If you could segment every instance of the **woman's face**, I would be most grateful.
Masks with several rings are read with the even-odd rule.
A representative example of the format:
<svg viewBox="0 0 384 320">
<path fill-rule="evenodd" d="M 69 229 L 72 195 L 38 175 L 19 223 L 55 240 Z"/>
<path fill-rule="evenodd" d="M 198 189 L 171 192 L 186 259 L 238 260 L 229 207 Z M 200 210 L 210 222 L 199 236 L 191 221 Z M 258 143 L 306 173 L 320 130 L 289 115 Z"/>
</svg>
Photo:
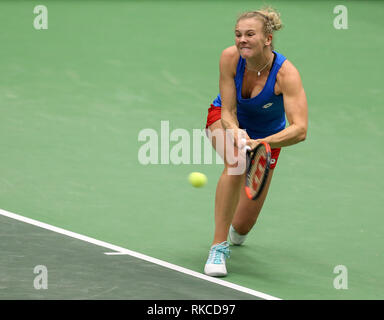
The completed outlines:
<svg viewBox="0 0 384 320">
<path fill-rule="evenodd" d="M 263 31 L 263 25 L 261 21 L 252 17 L 247 19 L 243 19 L 239 21 L 235 28 L 235 43 L 238 50 L 240 54 L 243 58 L 251 58 L 256 56 L 260 54 L 265 46 L 267 41 Z"/>
</svg>

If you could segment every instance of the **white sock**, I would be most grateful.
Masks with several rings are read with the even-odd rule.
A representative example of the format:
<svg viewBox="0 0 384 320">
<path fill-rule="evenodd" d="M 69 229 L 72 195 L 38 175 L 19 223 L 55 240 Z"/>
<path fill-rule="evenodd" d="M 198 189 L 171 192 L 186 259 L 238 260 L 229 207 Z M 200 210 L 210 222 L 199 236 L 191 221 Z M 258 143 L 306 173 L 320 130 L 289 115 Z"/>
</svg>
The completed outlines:
<svg viewBox="0 0 384 320">
<path fill-rule="evenodd" d="M 240 235 L 231 224 L 230 228 L 231 238 L 231 242 L 234 244 L 242 244 L 244 241 L 247 235 L 248 234 L 242 235 Z"/>
</svg>

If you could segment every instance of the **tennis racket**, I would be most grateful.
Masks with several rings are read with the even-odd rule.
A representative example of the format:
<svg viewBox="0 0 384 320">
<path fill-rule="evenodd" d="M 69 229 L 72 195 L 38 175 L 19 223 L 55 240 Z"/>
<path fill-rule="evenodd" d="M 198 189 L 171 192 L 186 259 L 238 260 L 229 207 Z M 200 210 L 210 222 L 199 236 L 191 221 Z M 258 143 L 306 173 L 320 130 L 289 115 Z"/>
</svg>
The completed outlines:
<svg viewBox="0 0 384 320">
<path fill-rule="evenodd" d="M 270 168 L 271 158 L 271 148 L 269 144 L 265 142 L 261 142 L 257 147 L 252 150 L 249 146 L 246 146 L 246 176 L 245 191 L 249 199 L 255 200 L 259 197 L 263 190 L 265 186 L 268 176 Z"/>
</svg>

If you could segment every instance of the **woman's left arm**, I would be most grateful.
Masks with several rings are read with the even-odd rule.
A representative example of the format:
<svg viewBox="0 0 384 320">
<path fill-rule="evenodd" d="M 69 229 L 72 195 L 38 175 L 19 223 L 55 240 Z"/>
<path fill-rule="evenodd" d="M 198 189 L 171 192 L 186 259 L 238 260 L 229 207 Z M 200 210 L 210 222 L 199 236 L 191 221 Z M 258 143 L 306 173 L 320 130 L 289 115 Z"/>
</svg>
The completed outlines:
<svg viewBox="0 0 384 320">
<path fill-rule="evenodd" d="M 284 106 L 287 119 L 290 125 L 283 130 L 275 134 L 259 140 L 254 140 L 251 147 L 255 147 L 260 141 L 268 142 L 272 148 L 284 147 L 296 144 L 306 139 L 308 123 L 308 112 L 306 95 L 304 90 L 299 72 L 289 61 L 286 61 L 280 70 L 277 76 L 277 83 L 283 95 Z"/>
</svg>

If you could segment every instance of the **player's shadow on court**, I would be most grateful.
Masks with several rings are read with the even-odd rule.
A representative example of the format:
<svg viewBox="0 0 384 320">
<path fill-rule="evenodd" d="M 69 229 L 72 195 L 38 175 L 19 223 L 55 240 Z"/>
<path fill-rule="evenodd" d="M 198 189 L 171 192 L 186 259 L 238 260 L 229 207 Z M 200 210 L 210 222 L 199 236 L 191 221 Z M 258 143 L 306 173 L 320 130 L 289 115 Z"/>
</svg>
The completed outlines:
<svg viewBox="0 0 384 320">
<path fill-rule="evenodd" d="M 269 270 L 270 266 L 270 262 L 266 254 L 265 255 L 267 249 L 258 246 L 252 245 L 252 246 L 244 244 L 245 245 L 239 246 L 230 245 L 231 254 L 230 259 L 227 260 L 227 268 L 229 272 L 229 275 L 234 274 L 238 274 L 247 277 L 249 276 L 258 278 L 267 279 L 271 277 L 271 273 Z"/>
<path fill-rule="evenodd" d="M 329 281 L 323 270 L 328 261 L 317 261 L 313 256 L 302 255 L 298 252 L 292 251 L 285 247 L 267 246 L 251 244 L 249 245 L 245 244 L 241 246 L 230 246 L 231 256 L 227 263 L 227 267 L 229 274 L 238 275 L 255 279 L 287 285 L 292 285 L 292 279 L 296 279 L 294 285 L 299 285 L 300 282 L 306 283 L 308 281 L 312 281 L 314 277 L 321 277 L 324 282 Z"/>
</svg>

